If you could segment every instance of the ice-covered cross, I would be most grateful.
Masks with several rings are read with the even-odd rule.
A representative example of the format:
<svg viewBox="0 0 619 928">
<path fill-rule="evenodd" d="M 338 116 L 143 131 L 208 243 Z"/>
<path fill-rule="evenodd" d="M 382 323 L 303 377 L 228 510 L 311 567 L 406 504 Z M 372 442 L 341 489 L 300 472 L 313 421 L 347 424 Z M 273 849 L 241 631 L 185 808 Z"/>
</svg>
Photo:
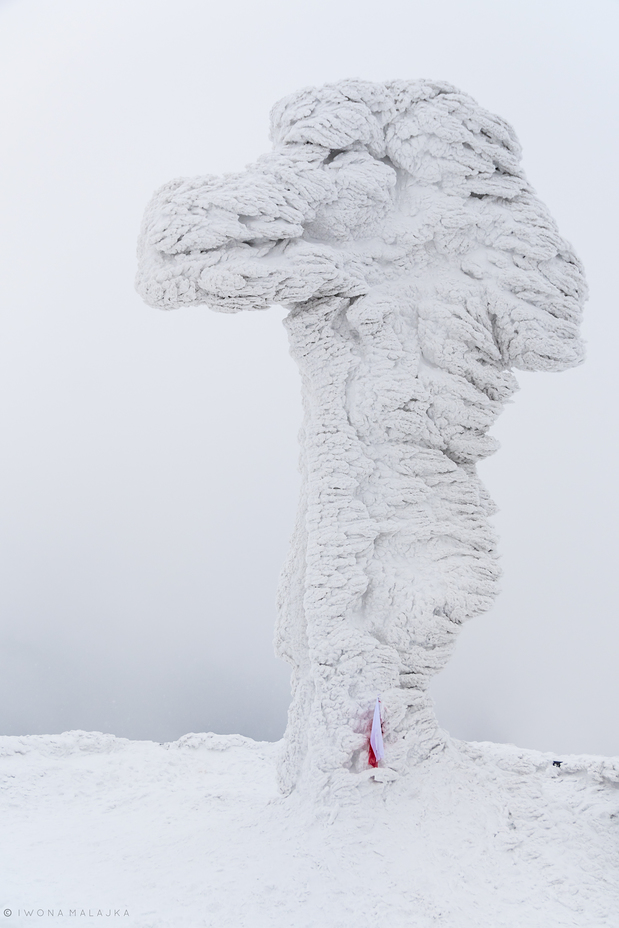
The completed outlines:
<svg viewBox="0 0 619 928">
<path fill-rule="evenodd" d="M 274 149 L 241 174 L 175 180 L 158 190 L 146 212 L 139 247 L 138 290 L 148 304 L 165 309 L 200 303 L 222 313 L 284 305 L 292 353 L 300 368 L 305 416 L 301 440 L 303 483 L 298 519 L 280 588 L 276 652 L 293 666 L 293 695 L 280 770 L 283 790 L 302 782 L 333 790 L 355 782 L 367 765 L 368 731 L 377 694 L 382 694 L 386 763 L 400 772 L 441 741 L 426 690 L 430 678 L 446 664 L 462 621 L 488 609 L 495 595 L 498 570 L 493 532 L 487 520 L 493 507 L 476 474 L 476 462 L 496 450 L 488 430 L 517 386 L 511 369 L 557 371 L 579 364 L 583 355 L 578 330 L 585 288 L 581 265 L 519 169 L 519 145 L 511 127 L 449 84 L 427 81 L 343 82 L 294 94 L 276 105 L 271 115 Z"/>
</svg>

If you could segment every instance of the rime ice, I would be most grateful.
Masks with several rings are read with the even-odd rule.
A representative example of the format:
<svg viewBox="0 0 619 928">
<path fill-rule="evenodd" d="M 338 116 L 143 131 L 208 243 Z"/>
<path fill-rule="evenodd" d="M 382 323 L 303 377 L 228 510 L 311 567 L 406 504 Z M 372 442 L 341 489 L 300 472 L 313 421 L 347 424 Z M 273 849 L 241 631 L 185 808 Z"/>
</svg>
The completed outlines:
<svg viewBox="0 0 619 928">
<path fill-rule="evenodd" d="M 487 519 L 493 509 L 474 467 L 497 446 L 487 432 L 517 387 L 511 369 L 557 371 L 579 364 L 584 352 L 577 332 L 586 291 L 581 266 L 519 168 L 520 149 L 512 128 L 448 84 L 425 81 L 374 83 L 347 81 L 299 92 L 275 105 L 272 115 L 273 150 L 240 174 L 175 180 L 158 191 L 146 211 L 139 247 L 138 291 L 149 304 L 166 309 L 197 303 L 225 313 L 284 304 L 291 349 L 301 372 L 305 418 L 301 438 L 303 486 L 297 523 L 280 590 L 276 651 L 293 666 L 293 697 L 279 775 L 284 791 L 303 781 L 333 791 L 352 782 L 367 762 L 367 740 L 376 694 L 381 693 L 387 765 L 399 773 L 442 742 L 426 693 L 429 678 L 445 665 L 462 622 L 488 609 L 496 593 L 498 570 L 494 535 Z"/>
</svg>

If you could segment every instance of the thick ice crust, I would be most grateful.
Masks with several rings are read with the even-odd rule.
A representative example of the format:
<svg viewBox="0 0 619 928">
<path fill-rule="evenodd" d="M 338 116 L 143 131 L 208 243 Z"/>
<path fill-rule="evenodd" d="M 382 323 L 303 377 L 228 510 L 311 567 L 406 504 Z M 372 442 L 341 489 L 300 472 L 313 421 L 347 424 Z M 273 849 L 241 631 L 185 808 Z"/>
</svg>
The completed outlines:
<svg viewBox="0 0 619 928">
<path fill-rule="evenodd" d="M 519 167 L 520 149 L 512 127 L 448 84 L 428 81 L 344 82 L 295 94 L 276 105 L 271 116 L 274 149 L 241 174 L 176 180 L 157 191 L 145 215 L 139 249 L 138 288 L 147 302 L 166 309 L 199 302 L 224 312 L 266 308 L 275 301 L 291 308 L 285 324 L 301 375 L 305 417 L 301 438 L 302 493 L 298 520 L 280 590 L 276 651 L 293 666 L 293 698 L 280 773 L 284 791 L 304 780 L 317 792 L 351 785 L 366 765 L 367 736 L 376 695 L 381 694 L 390 766 L 399 771 L 442 742 L 426 693 L 429 680 L 449 659 L 461 623 L 492 605 L 499 575 L 494 534 L 487 520 L 493 506 L 477 477 L 474 465 L 497 447 L 487 432 L 517 387 L 511 368 L 557 372 L 583 360 L 578 329 L 585 292 L 582 268 Z"/>
</svg>

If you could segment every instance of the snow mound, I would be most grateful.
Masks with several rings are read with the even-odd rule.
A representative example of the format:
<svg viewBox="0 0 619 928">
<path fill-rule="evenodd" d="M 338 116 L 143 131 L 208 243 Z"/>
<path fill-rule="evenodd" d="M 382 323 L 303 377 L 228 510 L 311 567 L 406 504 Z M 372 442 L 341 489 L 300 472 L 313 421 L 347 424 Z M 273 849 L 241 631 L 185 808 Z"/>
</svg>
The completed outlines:
<svg viewBox="0 0 619 928">
<path fill-rule="evenodd" d="M 465 928 L 482 926 L 599 928 L 615 925 L 619 896 L 618 842 L 619 804 L 619 759 L 544 754 L 511 746 L 450 740 L 397 780 L 386 770 L 368 771 L 343 806 L 339 796 L 316 808 L 296 792 L 283 798 L 276 787 L 277 744 L 257 743 L 237 735 L 189 734 L 172 744 L 127 741 L 107 734 L 77 731 L 56 735 L 0 738 L 1 833 L 0 862 L 4 924 L 13 928 L 33 923 L 70 924 L 81 915 L 142 928 L 217 926 L 221 928 L 347 928 L 354 925 Z"/>
</svg>

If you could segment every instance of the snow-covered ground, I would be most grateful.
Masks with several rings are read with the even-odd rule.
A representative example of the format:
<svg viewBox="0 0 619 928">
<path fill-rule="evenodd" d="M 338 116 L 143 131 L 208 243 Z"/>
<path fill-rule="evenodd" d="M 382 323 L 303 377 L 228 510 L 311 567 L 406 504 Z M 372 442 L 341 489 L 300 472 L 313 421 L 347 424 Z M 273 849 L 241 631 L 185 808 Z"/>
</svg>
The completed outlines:
<svg viewBox="0 0 619 928">
<path fill-rule="evenodd" d="M 1 835 L 0 860 L 0 919 L 7 928 L 42 923 L 54 925 L 90 922 L 156 928 L 215 926 L 222 928 L 350 928 L 354 926 L 476 928 L 563 926 L 599 928 L 616 925 L 619 899 L 619 759 L 554 756 L 503 745 L 453 742 L 399 779 L 389 780 L 389 771 L 368 771 L 347 801 L 316 809 L 295 793 L 284 799 L 277 792 L 274 765 L 279 745 L 255 742 L 237 735 L 190 734 L 171 744 L 134 742 L 104 734 L 75 731 L 60 735 L 0 737 Z"/>
</svg>

